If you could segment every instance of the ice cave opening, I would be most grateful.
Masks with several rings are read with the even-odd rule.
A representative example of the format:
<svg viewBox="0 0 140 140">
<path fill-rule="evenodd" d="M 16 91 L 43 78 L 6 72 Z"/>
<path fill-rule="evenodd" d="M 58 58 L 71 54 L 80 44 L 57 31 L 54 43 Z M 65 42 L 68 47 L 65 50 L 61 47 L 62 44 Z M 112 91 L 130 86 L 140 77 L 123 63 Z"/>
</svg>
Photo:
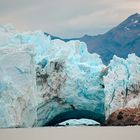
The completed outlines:
<svg viewBox="0 0 140 140">
<path fill-rule="evenodd" d="M 82 119 L 84 120 L 82 123 L 84 124 L 84 122 L 85 121 L 89 120 L 93 121 L 95 123 L 92 123 L 92 125 L 96 125 L 97 124 L 102 125 L 104 123 L 105 119 L 106 118 L 102 116 L 104 115 L 98 114 L 97 114 L 94 112 L 86 110 L 73 110 L 65 112 L 59 114 L 53 118 L 47 123 L 43 126 L 60 126 L 58 125 L 64 122 L 69 120 L 74 119 L 75 122 L 75 119 Z"/>
</svg>

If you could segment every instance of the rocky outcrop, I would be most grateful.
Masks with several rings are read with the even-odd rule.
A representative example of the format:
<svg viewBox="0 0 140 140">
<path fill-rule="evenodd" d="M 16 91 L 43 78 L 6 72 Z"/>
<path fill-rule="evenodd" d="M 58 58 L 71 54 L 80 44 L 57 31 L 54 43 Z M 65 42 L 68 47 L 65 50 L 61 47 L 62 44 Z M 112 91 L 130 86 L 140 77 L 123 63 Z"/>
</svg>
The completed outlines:
<svg viewBox="0 0 140 140">
<path fill-rule="evenodd" d="M 105 125 L 110 126 L 121 126 L 136 125 L 140 125 L 140 108 L 125 108 L 123 109 L 119 109 L 114 112 L 110 115 L 105 123 Z"/>
<path fill-rule="evenodd" d="M 93 120 L 87 119 L 71 119 L 69 120 L 68 120 L 58 124 L 58 126 L 98 126 L 101 125 L 97 122 Z"/>
</svg>

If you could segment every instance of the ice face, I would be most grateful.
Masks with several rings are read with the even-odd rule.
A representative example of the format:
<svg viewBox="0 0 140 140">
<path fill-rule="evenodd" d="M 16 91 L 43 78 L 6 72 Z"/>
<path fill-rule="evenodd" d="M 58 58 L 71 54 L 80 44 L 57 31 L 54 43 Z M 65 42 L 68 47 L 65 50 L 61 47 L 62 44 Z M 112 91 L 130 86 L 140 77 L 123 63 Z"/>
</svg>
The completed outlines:
<svg viewBox="0 0 140 140">
<path fill-rule="evenodd" d="M 33 59 L 32 56 L 32 52 L 33 50 L 31 46 L 24 46 L 20 45 L 22 46 L 17 46 L 2 48 L 0 48 L 0 100 L 0 126 L 1 128 L 10 127 L 30 127 L 34 124 L 37 117 L 36 108 L 35 108 L 37 105 L 35 93 L 36 93 L 35 82 L 35 71 L 34 64 L 32 63 Z"/>
<path fill-rule="evenodd" d="M 97 119 L 98 117 L 101 119 L 97 120 L 103 122 L 105 113 L 104 110 L 104 93 L 102 83 L 102 71 L 106 66 L 102 62 L 98 54 L 89 54 L 86 47 L 85 43 L 78 41 L 71 41 L 66 43 L 60 40 L 51 40 L 47 48 L 47 54 L 37 66 L 37 87 L 41 94 L 43 98 L 42 99 L 45 103 L 45 112 L 52 112 L 49 116 L 38 113 L 39 120 L 37 125 L 43 125 L 45 121 L 46 124 L 53 118 L 62 113 L 71 111 L 72 110 L 78 110 L 89 111 L 94 114 L 92 118 Z M 43 115 L 44 119 L 40 119 Z M 41 109 L 37 112 L 42 112 Z M 87 116 L 90 117 L 92 116 Z"/>
</svg>

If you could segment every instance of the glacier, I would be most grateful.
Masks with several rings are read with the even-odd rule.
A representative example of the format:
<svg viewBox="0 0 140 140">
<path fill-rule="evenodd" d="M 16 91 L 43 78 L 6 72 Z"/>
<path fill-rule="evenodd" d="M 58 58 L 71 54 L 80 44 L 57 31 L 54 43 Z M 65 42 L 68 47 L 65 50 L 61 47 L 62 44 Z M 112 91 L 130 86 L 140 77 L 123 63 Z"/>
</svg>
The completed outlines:
<svg viewBox="0 0 140 140">
<path fill-rule="evenodd" d="M 91 119 L 103 124 L 105 120 L 111 113 L 117 109 L 127 107 L 134 107 L 139 106 L 140 100 L 139 96 L 140 64 L 140 58 L 133 54 L 129 55 L 126 60 L 115 55 L 108 66 L 104 65 L 99 55 L 97 54 L 90 54 L 87 50 L 86 44 L 77 40 L 66 42 L 58 39 L 52 40 L 50 36 L 46 36 L 42 31 L 28 32 L 24 32 L 22 33 L 18 31 L 11 26 L 3 25 L 5 26 L 0 26 L 0 77 L 1 75 L 0 84 L 0 127 L 6 128 L 7 127 L 31 127 L 56 125 L 64 121 L 71 119 Z"/>
</svg>

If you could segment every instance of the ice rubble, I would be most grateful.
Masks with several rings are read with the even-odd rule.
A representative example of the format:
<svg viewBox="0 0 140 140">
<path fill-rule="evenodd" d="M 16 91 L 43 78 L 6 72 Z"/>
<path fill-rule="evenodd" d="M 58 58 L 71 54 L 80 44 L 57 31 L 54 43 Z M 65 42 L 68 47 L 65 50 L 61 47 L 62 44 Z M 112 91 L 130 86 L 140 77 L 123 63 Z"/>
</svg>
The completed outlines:
<svg viewBox="0 0 140 140">
<path fill-rule="evenodd" d="M 32 32 L 27 32 L 21 33 L 8 26 L 0 26 L 0 73 L 1 77 L 0 82 L 0 127 L 28 127 L 48 125 L 51 123 L 61 123 L 56 121 L 58 120 L 65 121 L 65 119 L 73 119 L 86 118 L 93 119 L 103 124 L 106 115 L 107 116 L 116 109 L 121 107 L 138 105 L 139 99 L 139 87 L 137 92 L 132 88 L 139 85 L 140 63 L 140 59 L 133 54 L 128 56 L 128 59 L 124 60 L 115 56 L 107 68 L 104 64 L 103 64 L 98 54 L 92 54 L 88 53 L 85 42 L 75 41 L 64 42 L 60 40 L 51 40 L 50 36 L 46 37 L 42 31 Z"/>
</svg>

